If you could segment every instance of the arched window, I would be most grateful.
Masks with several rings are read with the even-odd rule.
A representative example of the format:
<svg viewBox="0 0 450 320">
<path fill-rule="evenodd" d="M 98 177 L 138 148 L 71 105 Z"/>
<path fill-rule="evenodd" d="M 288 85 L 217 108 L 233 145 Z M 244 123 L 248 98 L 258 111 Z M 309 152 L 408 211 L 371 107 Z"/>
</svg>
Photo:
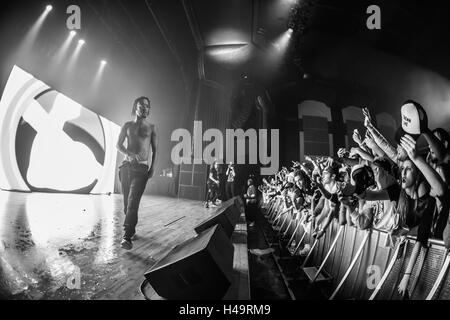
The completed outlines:
<svg viewBox="0 0 450 320">
<path fill-rule="evenodd" d="M 299 126 L 300 144 L 300 161 L 304 160 L 305 155 L 320 156 L 331 156 L 333 153 L 333 136 L 330 132 L 330 127 L 329 123 L 332 121 L 330 108 L 322 102 L 310 100 L 308 100 L 301 103 L 298 107 Z"/>
<path fill-rule="evenodd" d="M 345 127 L 345 145 L 347 149 L 353 147 L 359 146 L 354 142 L 352 138 L 353 132 L 357 128 L 360 133 L 363 139 L 365 131 L 364 124 L 364 117 L 361 108 L 352 106 L 348 106 L 342 110 L 342 114 L 343 120 Z"/>
</svg>

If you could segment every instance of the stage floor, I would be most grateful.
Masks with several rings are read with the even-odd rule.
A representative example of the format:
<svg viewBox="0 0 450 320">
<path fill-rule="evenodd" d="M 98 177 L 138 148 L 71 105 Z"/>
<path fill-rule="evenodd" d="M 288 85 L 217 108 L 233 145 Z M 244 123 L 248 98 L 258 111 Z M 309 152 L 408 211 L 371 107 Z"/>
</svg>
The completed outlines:
<svg viewBox="0 0 450 320">
<path fill-rule="evenodd" d="M 0 191 L 0 298 L 12 299 L 144 299 L 140 292 L 139 287 L 144 278 L 145 271 L 155 262 L 177 245 L 195 235 L 194 226 L 212 214 L 214 209 L 205 209 L 199 201 L 186 200 L 154 196 L 143 196 L 139 211 L 139 220 L 137 228 L 137 239 L 133 241 L 134 247 L 129 251 L 120 248 L 123 229 L 122 225 L 124 220 L 122 195 L 107 196 L 36 193 L 23 193 Z"/>
</svg>

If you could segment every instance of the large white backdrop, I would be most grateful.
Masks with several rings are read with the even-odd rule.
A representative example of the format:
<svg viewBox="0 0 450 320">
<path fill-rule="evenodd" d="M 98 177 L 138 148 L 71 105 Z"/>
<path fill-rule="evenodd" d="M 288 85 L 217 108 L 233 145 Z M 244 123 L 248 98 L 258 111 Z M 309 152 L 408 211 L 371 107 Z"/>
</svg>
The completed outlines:
<svg viewBox="0 0 450 320">
<path fill-rule="evenodd" d="M 117 153 L 115 146 L 120 129 L 118 125 L 94 113 L 68 97 L 54 90 L 17 66 L 14 66 L 4 90 L 0 103 L 0 188 L 4 190 L 74 192 L 81 190 L 87 193 L 109 193 L 114 191 L 114 184 Z M 27 136 L 21 133 L 27 131 Z"/>
</svg>

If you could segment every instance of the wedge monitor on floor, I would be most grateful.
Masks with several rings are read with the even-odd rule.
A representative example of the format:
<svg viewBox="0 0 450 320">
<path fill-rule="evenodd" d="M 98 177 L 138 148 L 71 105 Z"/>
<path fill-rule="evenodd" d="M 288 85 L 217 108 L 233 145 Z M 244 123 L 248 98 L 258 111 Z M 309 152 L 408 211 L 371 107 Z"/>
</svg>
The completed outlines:
<svg viewBox="0 0 450 320">
<path fill-rule="evenodd" d="M 146 278 L 158 295 L 166 299 L 176 300 L 187 299 L 191 300 L 206 299 L 211 299 L 215 300 L 220 299 L 225 295 L 232 282 L 233 276 L 233 260 L 234 248 L 231 242 L 220 225 L 216 225 L 211 228 L 177 246 L 148 270 L 145 274 Z"/>
<path fill-rule="evenodd" d="M 239 219 L 241 212 L 238 205 L 239 201 L 234 199 L 238 198 L 233 198 L 221 204 L 221 206 L 208 218 L 202 222 L 194 228 L 197 233 L 200 233 L 209 228 L 219 223 L 223 229 L 228 237 L 230 238 Z"/>
</svg>

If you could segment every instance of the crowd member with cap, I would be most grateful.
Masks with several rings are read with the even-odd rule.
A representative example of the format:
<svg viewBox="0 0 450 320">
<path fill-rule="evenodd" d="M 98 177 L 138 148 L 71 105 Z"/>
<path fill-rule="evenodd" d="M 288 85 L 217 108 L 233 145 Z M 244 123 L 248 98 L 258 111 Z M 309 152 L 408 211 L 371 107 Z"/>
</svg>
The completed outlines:
<svg viewBox="0 0 450 320">
<path fill-rule="evenodd" d="M 448 164 L 448 143 L 446 143 L 448 135 L 445 130 L 439 129 L 431 131 L 428 126 L 428 119 L 425 109 L 417 102 L 412 100 L 408 100 L 401 106 L 401 116 L 402 122 L 396 133 L 396 140 L 399 144 L 395 153 L 392 146 L 386 140 L 371 124 L 370 115 L 367 109 L 363 110 L 365 121 L 368 131 L 373 133 L 376 141 L 389 157 L 398 164 L 407 158 L 407 153 L 401 141 L 403 137 L 415 145 L 419 137 L 423 135 L 429 145 L 429 152 L 427 156 L 427 162 L 431 167 L 440 177 L 445 185 L 445 190 L 444 195 L 440 196 L 436 194 L 431 195 L 436 198 L 436 202 L 431 230 L 433 237 L 438 239 L 442 239 L 444 230 L 449 214 L 449 204 L 450 192 L 448 189 L 449 176 L 450 172 Z"/>
<path fill-rule="evenodd" d="M 372 124 L 368 110 L 364 108 L 365 122 L 367 129 L 372 135 L 375 141 L 391 160 L 399 164 L 401 175 L 401 190 L 397 202 L 397 209 L 399 217 L 398 226 L 395 231 L 400 235 L 407 232 L 412 228 L 418 226 L 417 241 L 405 272 L 399 287 L 399 292 L 405 295 L 411 273 L 420 250 L 421 246 L 427 246 L 428 238 L 432 232 L 433 216 L 436 206 L 436 201 L 434 197 L 440 198 L 444 195 L 445 185 L 438 173 L 416 152 L 416 141 L 421 134 L 428 131 L 428 119 L 425 111 L 420 104 L 408 99 L 401 108 L 401 115 L 402 123 L 396 133 L 397 149 L 394 149 Z"/>
<path fill-rule="evenodd" d="M 406 151 L 401 147 L 400 142 L 400 137 L 404 134 L 401 126 L 396 133 L 396 137 L 397 147 L 392 146 L 379 130 L 373 125 L 369 110 L 367 108 L 363 108 L 364 119 L 364 125 L 367 129 L 368 135 L 372 138 L 374 142 L 382 151 L 387 157 L 397 164 L 401 161 L 405 160 L 407 157 Z M 407 101 L 401 108 L 402 113 L 405 113 L 410 110 L 411 106 L 414 107 L 413 101 Z M 406 120 L 401 124 L 407 127 L 410 122 Z M 424 112 L 420 114 L 424 119 Z M 420 119 L 419 113 L 419 111 L 417 114 Z M 423 110 L 422 108 L 417 110 Z M 407 118 L 407 116 L 404 117 Z"/>
<path fill-rule="evenodd" d="M 363 230 L 369 228 L 371 225 L 373 217 L 373 213 L 370 209 L 366 207 L 366 200 L 362 196 L 368 189 L 373 187 L 375 183 L 374 179 L 374 175 L 372 169 L 368 166 L 364 164 L 360 164 L 353 167 L 351 173 L 351 187 L 353 185 L 352 195 L 348 196 L 347 198 L 354 200 L 356 205 L 349 210 L 349 214 L 351 223 L 359 229 Z M 351 190 L 352 188 L 348 188 Z"/>
<path fill-rule="evenodd" d="M 359 198 L 358 209 L 352 212 L 352 218 L 360 229 L 365 229 L 370 227 L 390 233 L 394 231 L 397 226 L 397 218 L 395 208 L 400 191 L 400 187 L 392 174 L 392 169 L 391 162 L 384 158 L 377 158 L 368 166 L 356 166 L 352 168 L 352 184 L 356 186 L 354 193 Z M 395 244 L 391 241 L 391 245 Z"/>
<path fill-rule="evenodd" d="M 311 231 L 315 237 L 320 238 L 324 233 L 332 218 L 339 212 L 339 221 L 341 225 L 347 223 L 361 229 L 373 228 L 387 232 L 392 236 L 390 245 L 403 241 L 408 234 L 416 235 L 417 240 L 398 288 L 400 295 L 406 293 L 410 277 L 420 251 L 427 246 L 429 237 L 439 238 L 443 236 L 446 247 L 450 250 L 450 217 L 448 219 L 450 195 L 448 187 L 449 140 L 448 133 L 443 130 L 429 130 L 426 112 L 421 105 L 409 99 L 400 108 L 402 123 L 396 134 L 397 147 L 392 146 L 372 123 L 369 111 L 363 108 L 364 123 L 367 130 L 363 139 L 356 129 L 353 134 L 353 139 L 359 146 L 348 151 L 343 148 L 339 149 L 337 158 L 323 157 L 305 157 L 312 168 L 307 168 L 304 164 L 296 163 L 290 171 L 285 168 L 280 172 L 283 177 L 278 183 L 285 187 L 292 179 L 288 177 L 294 175 L 294 196 L 290 198 L 305 202 L 304 211 L 312 204 L 307 217 L 313 217 Z M 429 145 L 429 153 L 426 159 L 418 153 L 416 145 L 420 135 L 424 135 Z M 299 171 L 311 180 L 311 193 L 305 196 L 305 186 L 298 182 L 305 180 L 297 176 Z M 313 193 L 316 188 L 319 192 Z"/>
</svg>

